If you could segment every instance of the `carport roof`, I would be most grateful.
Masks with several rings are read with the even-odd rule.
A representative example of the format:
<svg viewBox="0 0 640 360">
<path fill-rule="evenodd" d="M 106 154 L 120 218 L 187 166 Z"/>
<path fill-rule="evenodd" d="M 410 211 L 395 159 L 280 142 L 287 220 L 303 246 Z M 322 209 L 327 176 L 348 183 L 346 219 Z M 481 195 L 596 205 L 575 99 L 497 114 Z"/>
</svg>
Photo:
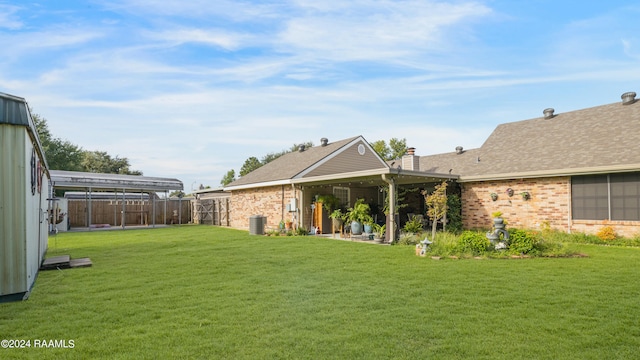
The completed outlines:
<svg viewBox="0 0 640 360">
<path fill-rule="evenodd" d="M 91 191 L 133 190 L 154 192 L 159 191 L 183 190 L 183 184 L 180 180 L 172 178 L 166 178 L 132 175 L 92 173 L 56 170 L 50 170 L 52 186 L 57 189 L 67 189 L 84 190 L 91 189 Z"/>
</svg>

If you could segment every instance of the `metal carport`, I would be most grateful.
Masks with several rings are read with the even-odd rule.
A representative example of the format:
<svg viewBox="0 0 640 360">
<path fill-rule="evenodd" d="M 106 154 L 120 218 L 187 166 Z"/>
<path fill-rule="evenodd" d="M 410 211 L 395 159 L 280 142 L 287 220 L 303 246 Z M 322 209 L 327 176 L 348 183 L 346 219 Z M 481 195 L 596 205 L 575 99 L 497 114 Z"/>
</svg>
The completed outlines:
<svg viewBox="0 0 640 360">
<path fill-rule="evenodd" d="M 91 229 L 91 193 L 94 191 L 112 191 L 117 195 L 120 191 L 123 195 L 127 192 L 133 192 L 148 193 L 165 192 L 165 199 L 167 198 L 167 192 L 173 190 L 183 190 L 183 184 L 180 180 L 172 178 L 165 178 L 133 175 L 111 174 L 93 173 L 55 170 L 51 170 L 51 182 L 54 190 L 81 190 L 87 192 L 88 210 L 88 224 Z M 164 212 L 164 219 L 166 224 L 166 202 L 165 200 Z M 125 214 L 125 201 L 123 201 L 122 213 Z M 155 197 L 153 197 L 154 205 L 153 209 L 155 213 Z M 155 216 L 153 216 L 153 226 L 155 226 Z M 122 222 L 122 229 L 126 225 Z"/>
</svg>

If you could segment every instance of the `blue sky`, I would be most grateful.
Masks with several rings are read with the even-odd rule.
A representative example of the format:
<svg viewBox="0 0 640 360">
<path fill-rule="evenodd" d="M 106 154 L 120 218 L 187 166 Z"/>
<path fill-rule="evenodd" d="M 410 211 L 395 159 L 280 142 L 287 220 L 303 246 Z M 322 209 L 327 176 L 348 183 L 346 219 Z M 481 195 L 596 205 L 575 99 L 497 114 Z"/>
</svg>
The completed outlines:
<svg viewBox="0 0 640 360">
<path fill-rule="evenodd" d="M 479 147 L 498 124 L 542 116 L 542 109 L 552 106 L 558 113 L 620 101 L 621 93 L 640 90 L 640 5 L 635 1 L 428 1 L 314 0 L 246 1 L 206 0 L 0 1 L 0 91 L 26 98 L 35 112 L 46 118 L 53 134 L 89 150 L 101 150 L 130 159 L 132 167 L 150 176 L 174 177 L 183 181 L 187 192 L 200 183 L 216 187 L 229 169 L 239 170 L 246 158 L 283 150 L 296 143 L 312 141 L 317 145 L 321 136 L 333 141 L 362 134 L 369 141 L 403 138 L 421 155 L 450 152 L 460 145 L 467 149 Z"/>
</svg>

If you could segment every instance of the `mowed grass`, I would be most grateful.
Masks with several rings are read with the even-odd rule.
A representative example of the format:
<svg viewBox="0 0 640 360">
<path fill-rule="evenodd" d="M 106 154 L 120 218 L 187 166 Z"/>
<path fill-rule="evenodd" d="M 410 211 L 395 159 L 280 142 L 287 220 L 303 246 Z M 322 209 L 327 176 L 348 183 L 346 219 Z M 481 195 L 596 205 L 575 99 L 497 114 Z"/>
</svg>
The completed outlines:
<svg viewBox="0 0 640 360">
<path fill-rule="evenodd" d="M 612 359 L 637 358 L 640 347 L 640 249 L 579 245 L 588 258 L 546 258 L 507 260 L 436 260 L 415 256 L 414 246 L 384 246 L 312 237 L 274 237 L 250 236 L 247 232 L 208 226 L 186 226 L 160 229 L 66 233 L 50 238 L 48 257 L 67 253 L 73 258 L 90 257 L 94 267 L 40 272 L 29 301 L 0 304 L 0 339 L 74 339 L 74 349 L 0 349 L 0 358 L 48 359 L 61 358 L 94 359 L 269 359 L 278 358 L 303 359 L 501 359 Z"/>
</svg>

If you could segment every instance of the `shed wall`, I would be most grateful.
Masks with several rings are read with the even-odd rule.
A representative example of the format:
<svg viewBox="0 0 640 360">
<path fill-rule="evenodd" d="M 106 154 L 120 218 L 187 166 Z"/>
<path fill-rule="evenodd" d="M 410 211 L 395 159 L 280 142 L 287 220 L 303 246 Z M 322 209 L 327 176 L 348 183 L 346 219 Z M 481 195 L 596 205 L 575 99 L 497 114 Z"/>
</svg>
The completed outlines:
<svg viewBox="0 0 640 360">
<path fill-rule="evenodd" d="M 0 246 L 0 296 L 28 291 L 27 276 L 26 249 L 26 214 L 27 210 L 26 187 L 27 180 L 26 175 L 26 166 L 25 162 L 28 136 L 23 126 L 0 124 L 0 195 Z"/>
</svg>

